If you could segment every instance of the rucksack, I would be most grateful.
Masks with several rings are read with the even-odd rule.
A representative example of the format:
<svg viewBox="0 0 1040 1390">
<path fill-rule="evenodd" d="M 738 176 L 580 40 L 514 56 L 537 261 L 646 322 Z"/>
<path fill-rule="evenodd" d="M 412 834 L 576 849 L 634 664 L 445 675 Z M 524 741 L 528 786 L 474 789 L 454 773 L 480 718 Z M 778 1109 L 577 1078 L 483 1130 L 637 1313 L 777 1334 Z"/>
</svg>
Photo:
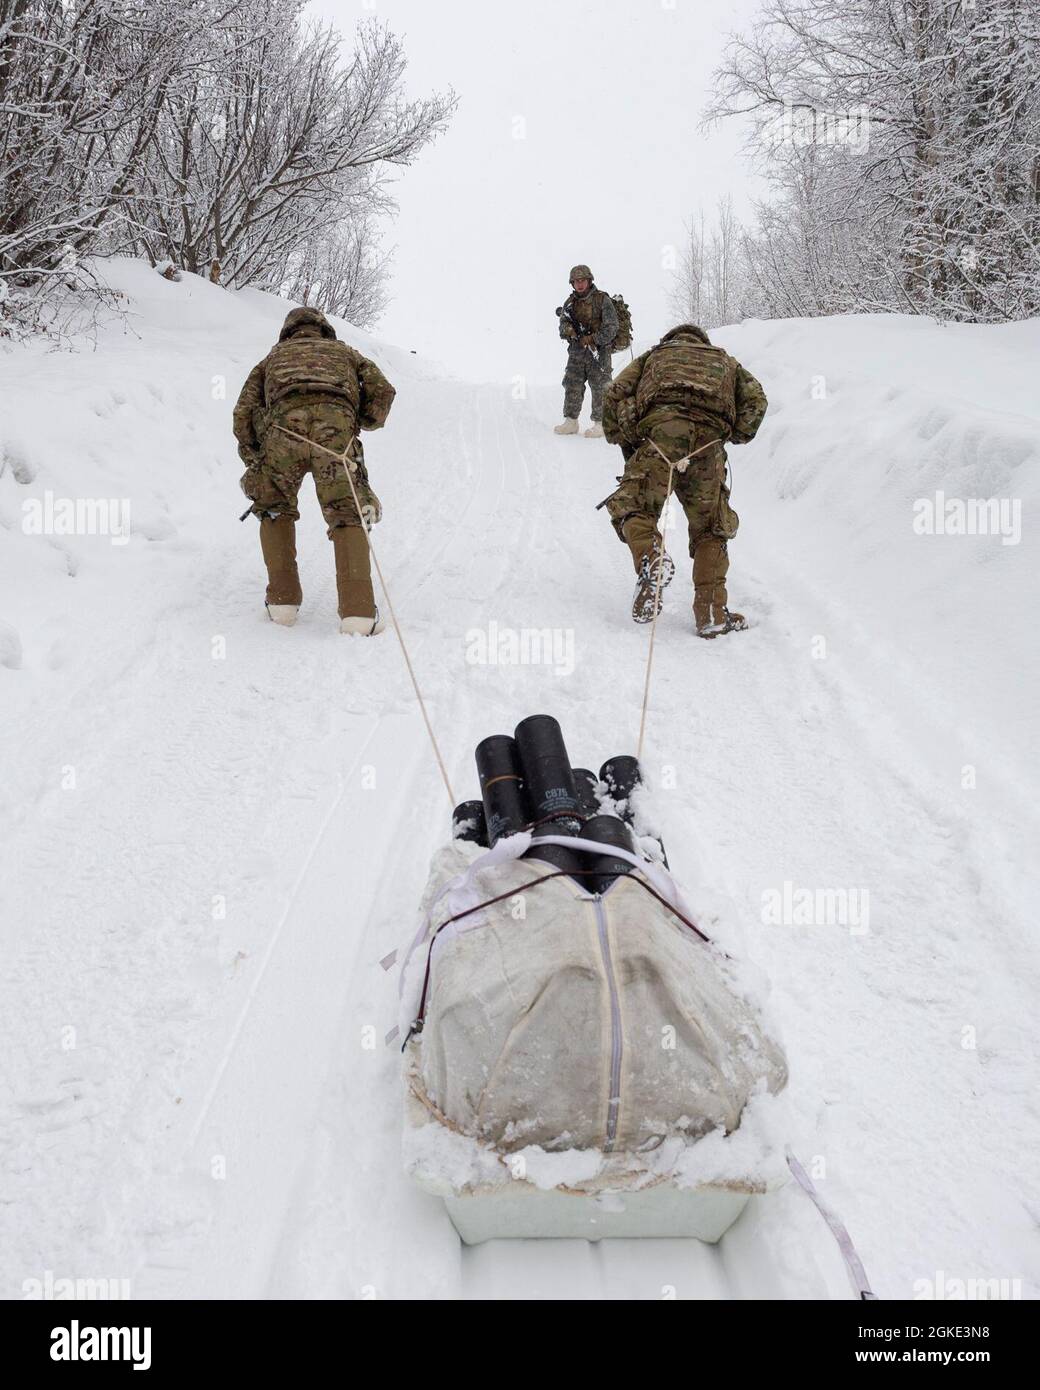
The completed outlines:
<svg viewBox="0 0 1040 1390">
<path fill-rule="evenodd" d="M 736 398 L 737 362 L 722 349 L 680 336 L 660 343 L 647 355 L 636 390 L 635 400 L 640 420 L 656 406 L 670 405 L 684 411 L 701 411 L 720 418 L 732 429 L 736 415 Z"/>
<path fill-rule="evenodd" d="M 618 332 L 611 348 L 612 353 L 627 349 L 631 346 L 633 337 L 631 311 L 621 294 L 610 296 L 617 312 L 618 322 Z"/>
</svg>

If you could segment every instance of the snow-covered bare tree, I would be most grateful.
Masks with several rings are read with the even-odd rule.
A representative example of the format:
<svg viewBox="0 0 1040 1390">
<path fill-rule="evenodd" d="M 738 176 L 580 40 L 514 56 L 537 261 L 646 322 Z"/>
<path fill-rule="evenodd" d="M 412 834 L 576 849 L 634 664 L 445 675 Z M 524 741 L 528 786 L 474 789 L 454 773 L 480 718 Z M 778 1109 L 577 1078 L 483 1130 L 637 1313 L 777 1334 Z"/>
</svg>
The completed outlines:
<svg viewBox="0 0 1040 1390">
<path fill-rule="evenodd" d="M 729 196 L 724 196 L 717 205 L 714 224 L 706 230 L 703 212 L 686 226 L 686 238 L 678 267 L 670 305 L 677 317 L 709 329 L 737 321 L 744 317 L 745 275 L 743 234 Z"/>
<path fill-rule="evenodd" d="M 704 246 L 705 242 L 704 216 L 702 211 L 697 220 L 691 218 L 684 228 L 685 236 L 670 294 L 670 308 L 677 320 L 700 324 L 703 310 L 703 292 L 705 268 Z"/>
<path fill-rule="evenodd" d="M 1040 12 L 1032 0 L 767 0 L 751 32 L 730 42 L 707 117 L 748 114 L 776 194 L 747 243 L 756 295 L 775 312 L 832 312 L 843 309 L 899 309 L 994 322 L 1040 311 Z"/>
<path fill-rule="evenodd" d="M 7 283 L 9 305 L 28 291 L 74 278 L 81 258 L 99 247 L 125 212 L 161 116 L 173 78 L 200 61 L 200 35 L 219 31 L 237 0 L 222 5 L 203 0 L 0 0 L 0 278 Z"/>
<path fill-rule="evenodd" d="M 85 257 L 143 249 L 154 261 L 217 278 L 232 287 L 256 283 L 276 290 L 294 279 L 301 264 L 322 262 L 321 293 L 369 318 L 378 312 L 385 262 L 376 245 L 377 218 L 394 207 L 387 187 L 391 172 L 408 164 L 445 126 L 456 103 L 453 93 L 410 99 L 403 94 L 405 59 L 400 40 L 374 20 L 361 25 L 347 59 L 336 31 L 304 23 L 304 0 L 0 0 L 0 308 L 0 325 L 33 322 L 34 308 L 53 286 L 81 286 L 91 278 Z"/>
<path fill-rule="evenodd" d="M 310 240 L 300 253 L 291 258 L 289 273 L 280 290 L 287 298 L 341 317 L 358 326 L 369 328 L 377 322 L 388 302 L 387 275 L 391 255 L 381 249 L 378 225 L 373 217 L 352 218 L 318 239 Z"/>
<path fill-rule="evenodd" d="M 225 30 L 206 71 L 193 71 L 173 86 L 152 140 L 151 155 L 140 187 L 136 215 L 140 242 L 154 261 L 169 258 L 180 268 L 203 273 L 215 259 L 221 266 L 221 282 L 231 287 L 255 284 L 278 288 L 299 258 L 318 254 L 318 246 L 331 247 L 336 229 L 356 221 L 355 244 L 371 237 L 372 215 L 392 207 L 386 188 L 389 172 L 410 162 L 446 125 L 456 101 L 449 92 L 408 101 L 401 92 L 406 61 L 400 41 L 385 27 L 371 20 L 359 27 L 351 60 L 343 64 L 340 36 L 333 29 L 303 25 L 301 0 L 245 0 L 239 28 Z"/>
</svg>

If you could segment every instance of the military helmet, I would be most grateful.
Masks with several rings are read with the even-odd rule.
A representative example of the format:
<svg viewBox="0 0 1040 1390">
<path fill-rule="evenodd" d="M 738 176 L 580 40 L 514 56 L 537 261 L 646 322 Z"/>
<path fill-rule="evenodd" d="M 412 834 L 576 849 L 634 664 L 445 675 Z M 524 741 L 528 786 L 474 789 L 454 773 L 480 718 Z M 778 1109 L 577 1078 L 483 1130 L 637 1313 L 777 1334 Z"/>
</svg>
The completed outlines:
<svg viewBox="0 0 1040 1390">
<path fill-rule="evenodd" d="M 661 345 L 679 336 L 689 336 L 697 339 L 704 344 L 710 346 L 710 339 L 706 331 L 697 325 L 690 323 L 685 323 L 676 326 L 664 334 L 660 340 Z"/>
<path fill-rule="evenodd" d="M 569 275 L 569 283 L 573 285 L 576 280 L 581 279 L 587 280 L 591 283 L 594 279 L 593 273 L 587 265 L 579 264 L 572 268 Z"/>
<path fill-rule="evenodd" d="M 292 310 L 287 316 L 279 335 L 279 342 L 284 341 L 298 330 L 304 327 L 317 327 L 324 337 L 335 339 L 337 334 L 321 310 L 313 307 L 303 306 Z"/>
</svg>

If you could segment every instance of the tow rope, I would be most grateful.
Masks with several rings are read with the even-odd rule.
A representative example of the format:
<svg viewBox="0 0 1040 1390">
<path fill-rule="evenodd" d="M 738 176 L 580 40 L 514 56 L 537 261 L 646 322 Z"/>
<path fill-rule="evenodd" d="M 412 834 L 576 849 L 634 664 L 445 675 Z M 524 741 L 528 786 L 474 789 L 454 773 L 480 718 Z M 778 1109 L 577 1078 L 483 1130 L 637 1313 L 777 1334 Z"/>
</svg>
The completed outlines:
<svg viewBox="0 0 1040 1390">
<path fill-rule="evenodd" d="M 657 621 L 660 612 L 665 541 L 664 529 L 667 525 L 667 512 L 672 494 L 674 472 L 684 473 L 690 460 L 722 441 L 713 439 L 676 461 L 671 461 L 651 437 L 646 439 L 669 467 L 665 499 L 661 511 L 664 526 L 661 531 L 658 551 L 653 602 L 653 613 L 648 651 L 636 757 L 641 759 L 645 736 Z"/>
<path fill-rule="evenodd" d="M 274 424 L 274 429 L 338 460 L 343 467 L 375 570 L 385 597 L 391 621 L 398 639 L 411 682 L 442 779 L 450 801 L 454 806 L 456 799 L 446 767 L 412 663 L 390 594 L 371 536 L 370 527 L 364 522 L 364 514 L 354 480 L 354 473 L 349 460 L 349 454 L 358 436 L 354 434 L 342 454 L 280 424 Z"/>
</svg>

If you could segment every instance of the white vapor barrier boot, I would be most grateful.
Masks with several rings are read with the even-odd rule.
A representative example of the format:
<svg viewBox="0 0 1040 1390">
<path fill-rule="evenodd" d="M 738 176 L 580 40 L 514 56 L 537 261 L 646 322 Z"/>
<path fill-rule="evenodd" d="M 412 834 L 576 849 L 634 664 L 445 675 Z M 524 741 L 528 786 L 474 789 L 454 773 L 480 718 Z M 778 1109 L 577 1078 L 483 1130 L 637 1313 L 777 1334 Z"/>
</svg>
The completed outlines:
<svg viewBox="0 0 1040 1390">
<path fill-rule="evenodd" d="M 359 616 L 350 616 L 340 619 L 340 632 L 344 634 L 369 636 L 381 633 L 385 630 L 385 623 L 380 616 L 377 608 L 374 618 Z"/>
<path fill-rule="evenodd" d="M 291 626 L 295 624 L 299 610 L 297 605 L 285 605 L 267 604 L 267 612 L 272 622 L 284 626 Z"/>
</svg>

